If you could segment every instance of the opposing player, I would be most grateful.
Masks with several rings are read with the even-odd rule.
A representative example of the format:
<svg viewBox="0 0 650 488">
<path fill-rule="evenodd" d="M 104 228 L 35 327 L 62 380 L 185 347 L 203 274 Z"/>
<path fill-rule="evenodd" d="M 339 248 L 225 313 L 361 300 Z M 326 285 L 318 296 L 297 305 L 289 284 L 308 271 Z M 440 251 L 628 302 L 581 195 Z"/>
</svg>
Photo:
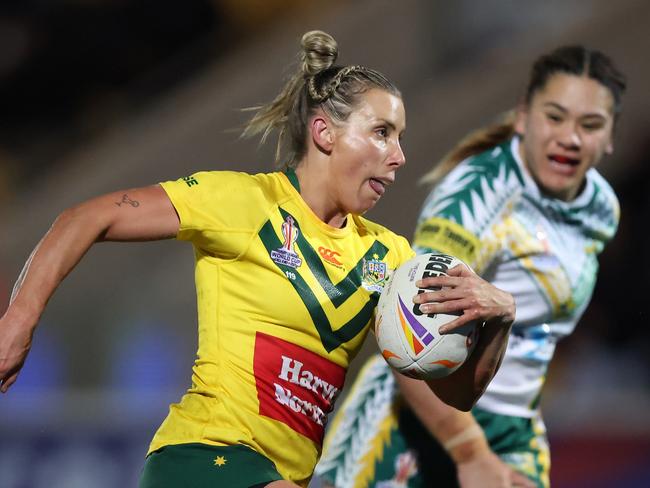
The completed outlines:
<svg viewBox="0 0 650 488">
<path fill-rule="evenodd" d="M 140 484 L 141 488 L 196 487 L 306 486 L 319 456 L 325 421 L 343 384 L 347 366 L 366 336 L 380 290 L 389 272 L 414 254 L 405 239 L 361 217 L 382 196 L 405 161 L 399 140 L 405 128 L 405 113 L 399 90 L 380 73 L 360 66 L 334 66 L 338 47 L 329 35 L 316 31 L 303 35 L 302 66 L 274 101 L 258 110 L 247 129 L 249 135 L 280 130 L 280 147 L 289 150 L 284 172 L 252 175 L 225 171 L 201 173 L 150 187 L 115 192 L 89 201 L 63 212 L 32 254 L 16 286 L 9 309 L 0 321 L 0 380 L 3 393 L 14 383 L 30 348 L 33 332 L 48 299 L 93 243 L 100 241 L 140 241 L 177 237 L 194 245 L 199 324 L 198 357 L 194 365 L 191 388 L 174 406 L 152 441 Z M 469 409 L 494 373 L 503 352 L 514 316 L 514 298 L 471 273 L 458 270 L 452 278 L 430 278 L 422 286 L 446 285 L 457 290 L 464 300 L 445 300 L 432 295 L 440 304 L 423 303 L 429 311 L 454 310 L 463 314 L 459 324 L 473 318 L 487 321 L 474 359 L 451 381 L 442 380 L 429 384 L 443 400 L 460 408 Z"/>
<path fill-rule="evenodd" d="M 394 377 L 380 358 L 373 358 L 364 369 L 333 423 L 317 473 L 338 488 L 378 486 L 483 488 L 517 486 L 548 486 L 550 463 L 548 444 L 538 404 L 546 372 L 558 339 L 571 333 L 589 303 L 598 270 L 597 256 L 615 233 L 619 217 L 618 201 L 612 189 L 594 167 L 613 150 L 613 130 L 620 111 L 626 80 L 604 54 L 578 46 L 560 48 L 536 60 L 522 103 L 499 124 L 476 131 L 460 142 L 424 180 L 435 185 L 419 216 L 414 242 L 416 252 L 441 251 L 463 258 L 484 278 L 515 296 L 517 315 L 502 366 L 471 414 L 460 412 L 441 403 L 431 391 L 400 375 Z M 390 406 L 382 405 L 390 397 Z"/>
</svg>

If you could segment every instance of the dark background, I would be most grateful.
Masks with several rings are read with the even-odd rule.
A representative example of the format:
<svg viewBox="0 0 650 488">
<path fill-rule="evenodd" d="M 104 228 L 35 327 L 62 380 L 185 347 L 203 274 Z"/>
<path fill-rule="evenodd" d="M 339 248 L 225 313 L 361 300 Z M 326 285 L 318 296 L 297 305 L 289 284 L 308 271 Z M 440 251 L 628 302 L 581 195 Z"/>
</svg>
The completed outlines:
<svg viewBox="0 0 650 488">
<path fill-rule="evenodd" d="M 369 216 L 409 237 L 426 190 L 416 180 L 463 135 L 516 104 L 533 58 L 561 44 L 581 42 L 610 54 L 629 77 L 629 90 L 616 136 L 615 153 L 599 167 L 617 191 L 623 208 L 619 234 L 602 255 L 600 277 L 591 307 L 573 335 L 560 344 L 545 393 L 544 406 L 553 448 L 554 487 L 649 486 L 650 475 L 644 461 L 650 457 L 650 358 L 645 272 L 650 270 L 646 249 L 646 227 L 650 219 L 648 61 L 650 4 L 643 1 L 429 1 L 341 0 L 324 3 L 283 0 L 188 0 L 181 2 L 142 0 L 6 0 L 0 3 L 0 290 L 0 312 L 6 307 L 11 287 L 29 253 L 61 209 L 103 192 L 175 179 L 201 169 L 271 170 L 273 148 L 237 138 L 246 116 L 239 109 L 272 99 L 292 69 L 302 32 L 318 27 L 338 38 L 342 64 L 363 64 L 380 69 L 398 84 L 404 94 L 408 126 L 404 146 L 408 162 L 395 185 Z M 92 249 L 50 302 L 19 383 L 0 402 L 0 487 L 130 486 L 134 483 L 150 438 L 171 403 L 187 388 L 197 340 L 191 250 L 188 245 L 170 241 L 133 245 L 102 244 Z M 361 356 L 373 351 L 370 340 Z"/>
</svg>

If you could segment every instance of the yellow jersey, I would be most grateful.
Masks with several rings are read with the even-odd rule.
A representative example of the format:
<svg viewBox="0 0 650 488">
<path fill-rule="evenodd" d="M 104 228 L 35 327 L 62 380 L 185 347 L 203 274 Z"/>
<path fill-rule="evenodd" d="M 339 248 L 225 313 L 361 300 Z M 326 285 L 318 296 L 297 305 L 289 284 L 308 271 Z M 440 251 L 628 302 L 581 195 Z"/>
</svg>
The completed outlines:
<svg viewBox="0 0 650 488">
<path fill-rule="evenodd" d="M 334 228 L 321 221 L 301 198 L 294 173 L 250 174 L 220 171 L 202 172 L 171 182 L 161 183 L 177 212 L 181 223 L 177 239 L 192 241 L 195 255 L 195 275 L 198 309 L 198 350 L 192 376 L 192 385 L 178 404 L 171 405 L 170 412 L 152 440 L 149 453 L 166 445 L 197 442 L 215 445 L 245 444 L 270 459 L 284 478 L 306 486 L 320 455 L 325 424 L 343 384 L 347 367 L 360 348 L 372 321 L 378 296 L 390 272 L 413 255 L 407 240 L 361 217 L 349 215 L 343 228 Z"/>
</svg>

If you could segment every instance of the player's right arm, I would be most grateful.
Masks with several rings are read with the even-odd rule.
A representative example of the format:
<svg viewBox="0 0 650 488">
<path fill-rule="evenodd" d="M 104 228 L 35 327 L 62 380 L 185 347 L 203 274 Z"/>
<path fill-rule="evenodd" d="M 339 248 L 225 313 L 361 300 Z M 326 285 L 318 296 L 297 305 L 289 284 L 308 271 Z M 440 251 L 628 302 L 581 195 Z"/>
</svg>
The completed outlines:
<svg viewBox="0 0 650 488">
<path fill-rule="evenodd" d="M 61 213 L 30 255 L 14 287 L 8 309 L 0 320 L 0 389 L 4 394 L 15 381 L 29 351 L 33 334 L 40 317 L 48 301 L 60 283 L 70 272 L 94 243 L 104 241 L 144 241 L 164 239 L 174 237 L 179 229 L 179 218 L 169 198 L 160 185 L 110 193 L 84 202 Z"/>
</svg>

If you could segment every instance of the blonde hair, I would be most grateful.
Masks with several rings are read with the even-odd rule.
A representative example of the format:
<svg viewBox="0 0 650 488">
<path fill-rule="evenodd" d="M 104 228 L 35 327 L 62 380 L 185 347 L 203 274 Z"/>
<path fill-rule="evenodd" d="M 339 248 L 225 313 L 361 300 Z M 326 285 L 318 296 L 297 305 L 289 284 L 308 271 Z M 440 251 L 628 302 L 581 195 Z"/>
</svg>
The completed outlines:
<svg viewBox="0 0 650 488">
<path fill-rule="evenodd" d="M 305 154 L 307 148 L 308 126 L 309 117 L 320 107 L 335 123 L 344 123 L 360 101 L 360 95 L 373 88 L 379 88 L 402 98 L 399 90 L 382 74 L 372 69 L 361 66 L 334 66 L 338 54 L 338 45 L 333 37 L 322 31 L 309 31 L 302 36 L 299 68 L 287 82 L 275 99 L 266 105 L 252 108 L 257 111 L 247 124 L 242 135 L 248 137 L 260 134 L 263 143 L 274 130 L 278 131 L 275 159 L 276 164 L 284 168 L 295 168 Z"/>
</svg>

